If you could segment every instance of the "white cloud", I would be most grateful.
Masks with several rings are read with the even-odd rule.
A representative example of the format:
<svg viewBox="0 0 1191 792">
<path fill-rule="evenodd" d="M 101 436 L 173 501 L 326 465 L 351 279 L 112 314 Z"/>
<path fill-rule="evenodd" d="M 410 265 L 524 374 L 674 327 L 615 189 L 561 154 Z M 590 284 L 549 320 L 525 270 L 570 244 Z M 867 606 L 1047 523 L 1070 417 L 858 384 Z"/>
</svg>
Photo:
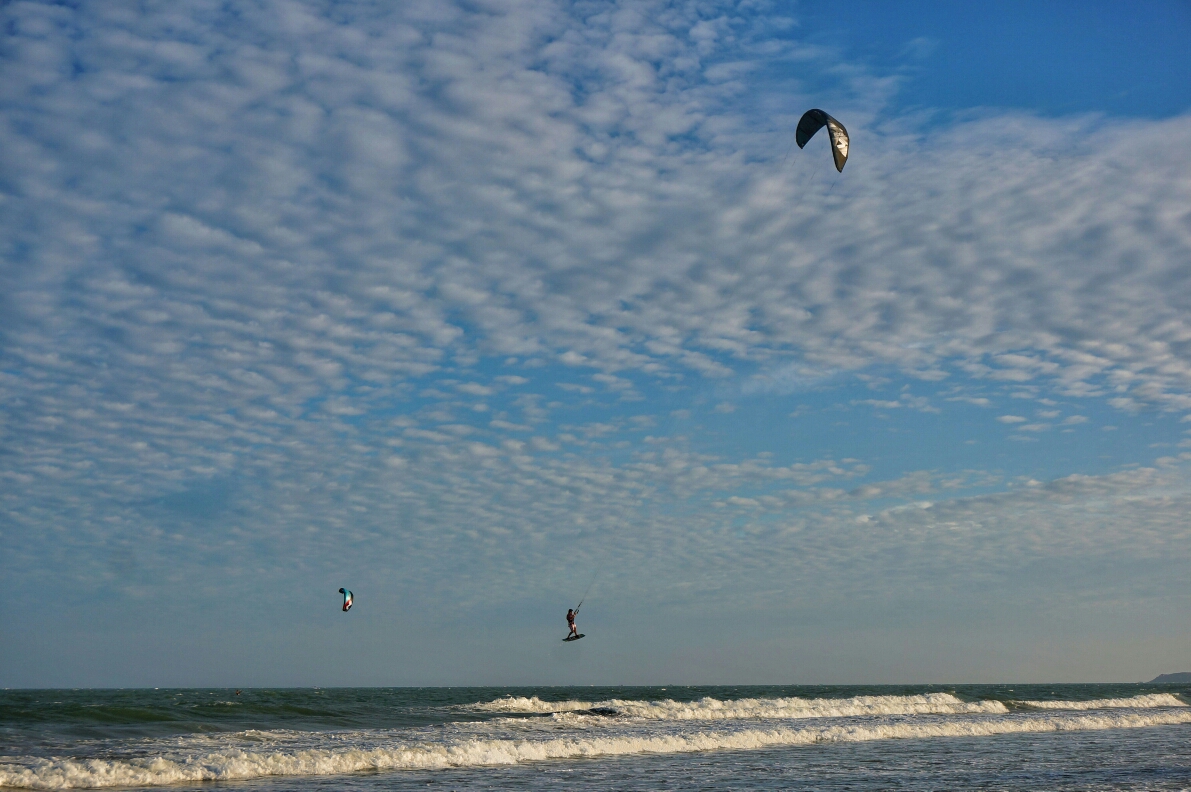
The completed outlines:
<svg viewBox="0 0 1191 792">
<path fill-rule="evenodd" d="M 890 81 L 795 40 L 771 38 L 735 4 L 625 2 L 622 15 L 532 0 L 492 8 L 441 1 L 326 10 L 317 4 L 269 2 L 236 10 L 179 2 L 130 16 L 113 4 L 7 4 L 0 147 L 0 473 L 5 572 L 64 570 L 65 585 L 91 591 L 174 575 L 203 586 L 199 569 L 277 577 L 344 559 L 373 570 L 376 558 L 401 558 L 401 572 L 430 596 L 466 577 L 461 604 L 500 579 L 513 599 L 534 583 L 513 566 L 552 570 L 559 542 L 604 539 L 629 580 L 701 575 L 709 588 L 745 569 L 749 578 L 798 572 L 824 582 L 823 597 L 849 585 L 891 589 L 898 579 L 1013 576 L 1012 563 L 1040 557 L 1092 563 L 1091 538 L 1140 560 L 1182 534 L 1183 480 L 1175 469 L 1045 486 L 1042 493 L 950 502 L 933 495 L 930 509 L 866 503 L 954 490 L 945 472 L 896 474 L 890 482 L 866 482 L 868 462 L 825 458 L 781 465 L 755 453 L 700 454 L 666 432 L 666 417 L 576 417 L 576 403 L 634 396 L 644 381 L 688 399 L 703 379 L 748 374 L 718 393 L 716 411 L 746 410 L 747 398 L 809 392 L 870 368 L 1036 400 L 1046 391 L 1111 399 L 1114 407 L 1191 410 L 1191 225 L 1191 118 L 1126 122 L 985 114 L 931 129 L 889 115 Z M 828 81 L 853 135 L 853 159 L 839 178 L 809 148 L 778 167 L 810 82 Z M 797 58 L 803 84 L 775 86 L 762 67 Z M 927 399 L 906 393 L 872 406 L 935 411 Z M 691 400 L 658 409 L 699 432 Z M 871 559 L 909 547 L 924 551 L 889 571 Z M 615 445 L 654 420 L 663 428 L 628 449 Z M 997 420 L 1036 434 L 1047 426 L 1006 414 Z M 116 574 L 128 553 L 140 556 L 138 578 Z M 1135 152 L 1160 145 L 1168 156 L 1149 166 Z M 988 408 L 993 400 L 956 390 L 950 397 Z M 1104 512 L 1068 496 L 1097 492 Z M 728 535 L 725 513 L 745 526 Z M 817 187 L 799 179 L 819 166 Z"/>
<path fill-rule="evenodd" d="M 501 419 L 495 419 L 489 422 L 489 426 L 495 429 L 510 431 L 527 432 L 532 430 L 532 426 L 521 424 L 517 424 Z"/>
<path fill-rule="evenodd" d="M 867 399 L 865 400 L 854 400 L 852 404 L 861 404 L 875 407 L 881 409 L 896 409 L 902 407 L 901 402 L 894 400 L 885 400 Z"/>
<path fill-rule="evenodd" d="M 892 409 L 907 408 L 930 413 L 935 413 L 939 412 L 938 408 L 934 407 L 926 397 L 916 396 L 909 393 L 902 393 L 897 400 L 885 400 L 875 399 L 853 400 L 851 404 L 871 406 L 878 409 Z"/>
</svg>

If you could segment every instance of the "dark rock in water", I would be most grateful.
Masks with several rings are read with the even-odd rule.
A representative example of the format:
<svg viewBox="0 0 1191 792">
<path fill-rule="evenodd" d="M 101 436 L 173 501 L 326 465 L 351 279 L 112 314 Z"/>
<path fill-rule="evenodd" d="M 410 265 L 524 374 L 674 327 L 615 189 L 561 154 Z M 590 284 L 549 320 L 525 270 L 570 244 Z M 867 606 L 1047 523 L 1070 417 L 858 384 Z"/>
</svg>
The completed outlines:
<svg viewBox="0 0 1191 792">
<path fill-rule="evenodd" d="M 1150 684 L 1176 684 L 1191 683 L 1191 672 L 1178 672 L 1180 673 L 1162 674 L 1150 681 Z"/>
<path fill-rule="evenodd" d="M 606 716 L 616 716 L 620 714 L 617 709 L 605 707 L 596 707 L 584 711 L 587 714 Z"/>
</svg>

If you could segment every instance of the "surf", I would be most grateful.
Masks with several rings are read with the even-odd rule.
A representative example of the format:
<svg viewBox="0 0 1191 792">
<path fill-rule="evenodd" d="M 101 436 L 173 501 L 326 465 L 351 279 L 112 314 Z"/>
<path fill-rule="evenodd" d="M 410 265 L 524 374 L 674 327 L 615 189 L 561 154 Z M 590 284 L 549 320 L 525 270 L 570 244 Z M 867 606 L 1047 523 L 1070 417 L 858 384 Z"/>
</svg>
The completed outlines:
<svg viewBox="0 0 1191 792">
<path fill-rule="evenodd" d="M 1129 729 L 1191 723 L 1191 708 L 1181 707 L 1149 712 L 1084 712 L 1066 715 L 1043 713 L 912 721 L 837 723 L 830 720 L 790 727 L 695 731 L 661 734 L 632 734 L 580 735 L 542 739 L 474 738 L 436 744 L 423 740 L 361 748 L 335 749 L 315 747 L 253 751 L 238 749 L 216 751 L 185 759 L 155 756 L 126 760 L 37 759 L 24 766 L 0 764 L 0 788 L 55 789 L 154 786 L 187 782 L 244 780 L 268 777 L 326 776 L 364 771 L 425 770 L 505 765 L 548 760 L 593 758 L 642 754 L 672 754 L 719 750 L 749 750 L 789 746 L 896 739 L 975 738 L 1019 733 Z M 336 742 L 367 742 L 387 735 L 341 734 Z"/>
</svg>

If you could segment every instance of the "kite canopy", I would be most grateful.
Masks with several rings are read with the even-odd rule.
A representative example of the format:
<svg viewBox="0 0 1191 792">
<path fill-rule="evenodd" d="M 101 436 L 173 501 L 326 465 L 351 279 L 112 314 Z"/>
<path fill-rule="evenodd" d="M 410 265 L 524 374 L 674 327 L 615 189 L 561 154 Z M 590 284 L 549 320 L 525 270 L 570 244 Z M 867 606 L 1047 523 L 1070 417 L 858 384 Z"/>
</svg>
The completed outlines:
<svg viewBox="0 0 1191 792">
<path fill-rule="evenodd" d="M 796 133 L 796 142 L 801 150 L 817 131 L 826 125 L 829 131 L 832 153 L 837 171 L 841 172 L 847 160 L 849 149 L 849 137 L 847 131 L 841 123 L 820 109 L 810 109 L 802 116 L 797 126 Z"/>
<path fill-rule="evenodd" d="M 352 607 L 353 601 L 353 597 L 352 592 L 344 588 L 340 588 L 339 591 L 343 596 L 343 602 L 342 609 L 345 613 Z"/>
</svg>

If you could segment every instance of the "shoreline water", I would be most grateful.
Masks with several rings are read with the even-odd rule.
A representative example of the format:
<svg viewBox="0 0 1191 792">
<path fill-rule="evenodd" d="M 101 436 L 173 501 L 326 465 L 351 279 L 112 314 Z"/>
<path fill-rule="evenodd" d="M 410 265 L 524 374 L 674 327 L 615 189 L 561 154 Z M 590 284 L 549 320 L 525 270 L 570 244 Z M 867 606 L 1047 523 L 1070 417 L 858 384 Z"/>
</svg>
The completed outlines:
<svg viewBox="0 0 1191 792">
<path fill-rule="evenodd" d="M 1072 746 L 1116 739 L 1133 746 L 1113 772 L 1122 779 L 1155 775 L 1144 756 L 1165 755 L 1170 766 L 1191 765 L 1191 686 L 1138 684 L 1084 685 L 754 686 L 240 689 L 90 690 L 0 691 L 0 788 L 166 788 L 215 782 L 236 789 L 276 782 L 311 789 L 335 779 L 366 789 L 404 788 L 416 773 L 464 774 L 467 786 L 482 786 L 519 768 L 534 779 L 547 767 L 566 766 L 580 774 L 594 766 L 678 771 L 692 764 L 717 763 L 711 756 L 746 756 L 746 764 L 764 759 L 774 773 L 810 763 L 825 749 L 912 756 L 928 764 L 964 745 L 982 754 L 1020 742 L 1050 746 L 1058 758 Z M 1148 788 L 1131 782 L 1111 788 Z"/>
</svg>

